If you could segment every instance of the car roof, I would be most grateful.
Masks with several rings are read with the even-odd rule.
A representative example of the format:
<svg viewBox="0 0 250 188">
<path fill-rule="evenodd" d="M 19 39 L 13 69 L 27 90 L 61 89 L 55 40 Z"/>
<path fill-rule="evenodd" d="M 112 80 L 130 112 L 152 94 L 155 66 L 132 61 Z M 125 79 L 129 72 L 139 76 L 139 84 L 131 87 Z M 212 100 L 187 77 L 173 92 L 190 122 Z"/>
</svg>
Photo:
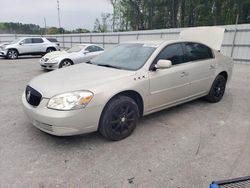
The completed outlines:
<svg viewBox="0 0 250 188">
<path fill-rule="evenodd" d="M 131 43 L 138 44 L 145 44 L 156 45 L 160 45 L 165 42 L 167 41 L 165 40 L 135 40 L 137 41 L 132 41 L 122 42 L 122 44 L 130 43 L 133 44 Z"/>
<path fill-rule="evenodd" d="M 189 42 L 199 43 L 207 46 L 207 45 L 199 41 L 192 40 L 178 39 L 162 39 L 160 40 L 143 40 L 131 41 L 120 43 L 123 44 L 136 44 L 151 45 L 153 47 L 159 47 L 159 46 L 164 44 L 165 45 L 171 44 L 174 43 Z"/>
<path fill-rule="evenodd" d="M 35 36 L 30 36 L 32 37 L 28 36 L 29 37 L 21 36 L 23 37 L 19 37 L 16 39 L 23 40 L 21 39 L 34 38 L 43 38 L 45 37 Z"/>
<path fill-rule="evenodd" d="M 75 44 L 75 46 L 85 46 L 86 48 L 93 45 L 96 46 L 97 46 L 103 49 L 102 47 L 96 44 L 86 43 L 83 43 L 79 44 Z"/>
<path fill-rule="evenodd" d="M 78 45 L 83 45 L 88 46 L 92 45 L 99 46 L 97 44 L 85 43 L 81 43 L 79 44 L 75 44 Z"/>
</svg>

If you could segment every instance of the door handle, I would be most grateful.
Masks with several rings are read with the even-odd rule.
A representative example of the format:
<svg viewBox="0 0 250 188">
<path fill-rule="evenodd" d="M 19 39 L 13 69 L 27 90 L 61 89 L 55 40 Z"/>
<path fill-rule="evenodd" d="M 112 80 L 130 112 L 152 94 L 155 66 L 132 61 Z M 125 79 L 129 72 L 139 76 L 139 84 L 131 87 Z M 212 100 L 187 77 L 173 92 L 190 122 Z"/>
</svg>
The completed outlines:
<svg viewBox="0 0 250 188">
<path fill-rule="evenodd" d="M 214 65 L 210 65 L 209 69 L 211 70 L 215 69 L 215 66 Z"/>
</svg>

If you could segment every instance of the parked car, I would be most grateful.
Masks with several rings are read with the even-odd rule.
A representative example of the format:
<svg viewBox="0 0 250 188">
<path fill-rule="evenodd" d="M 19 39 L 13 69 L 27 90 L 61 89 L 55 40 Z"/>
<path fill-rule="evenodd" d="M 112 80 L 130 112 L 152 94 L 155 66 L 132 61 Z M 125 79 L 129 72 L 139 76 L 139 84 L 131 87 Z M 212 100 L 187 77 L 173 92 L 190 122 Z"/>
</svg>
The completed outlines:
<svg viewBox="0 0 250 188">
<path fill-rule="evenodd" d="M 93 58 L 97 56 L 102 53 L 103 53 L 104 49 L 96 45 L 92 44 L 78 44 L 65 51 L 62 51 L 54 52 L 47 54 L 43 57 L 40 60 L 40 64 L 43 69 L 53 70 L 59 68 L 67 67 L 76 64 L 84 62 L 88 62 Z"/>
<path fill-rule="evenodd" d="M 28 55 L 43 55 L 47 53 L 59 50 L 59 46 L 56 44 L 51 42 L 45 38 L 41 37 L 22 37 L 24 38 L 19 38 L 8 44 L 6 44 L 0 47 L 0 56 L 5 57 L 11 59 L 16 59 L 19 57 L 17 56 Z"/>
<path fill-rule="evenodd" d="M 89 63 L 85 63 L 45 74 L 37 77 L 30 81 L 22 97 L 24 108 L 27 115 L 34 126 L 47 133 L 60 136 L 73 135 L 95 131 L 98 131 L 105 137 L 112 140 L 120 140 L 126 138 L 132 133 L 136 126 L 140 117 L 186 102 L 199 98 L 204 97 L 210 102 L 214 103 L 220 101 L 223 97 L 227 83 L 231 77 L 233 67 L 233 63 L 232 59 L 223 55 L 216 50 L 209 47 L 203 43 L 188 40 L 173 40 L 169 41 L 137 41 L 120 44 L 95 58 Z"/>
</svg>

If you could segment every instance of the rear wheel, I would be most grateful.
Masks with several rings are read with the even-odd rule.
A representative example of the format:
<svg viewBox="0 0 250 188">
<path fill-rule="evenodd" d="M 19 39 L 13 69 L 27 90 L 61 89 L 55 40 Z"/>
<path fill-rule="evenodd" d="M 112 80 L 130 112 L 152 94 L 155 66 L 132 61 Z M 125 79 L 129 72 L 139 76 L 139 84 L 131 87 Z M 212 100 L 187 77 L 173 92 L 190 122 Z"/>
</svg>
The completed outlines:
<svg viewBox="0 0 250 188">
<path fill-rule="evenodd" d="M 214 81 L 209 93 L 205 98 L 207 101 L 214 103 L 218 102 L 223 98 L 226 86 L 226 80 L 222 75 L 218 75 Z"/>
<path fill-rule="evenodd" d="M 67 59 L 68 60 L 64 60 L 59 64 L 59 68 L 61 68 L 68 67 L 73 65 L 73 62 L 72 61 Z"/>
<path fill-rule="evenodd" d="M 11 50 L 8 50 L 7 54 L 7 58 L 10 59 L 17 59 L 18 58 L 18 54 L 17 50 L 13 49 L 9 49 Z"/>
<path fill-rule="evenodd" d="M 135 101 L 132 99 L 128 97 L 124 96 L 118 96 L 111 100 L 107 105 L 104 110 L 100 121 L 99 128 L 100 133 L 106 138 L 112 140 L 116 141 L 121 140 L 129 136 L 134 130 L 138 122 L 139 118 L 139 110 L 137 105 Z"/>
</svg>

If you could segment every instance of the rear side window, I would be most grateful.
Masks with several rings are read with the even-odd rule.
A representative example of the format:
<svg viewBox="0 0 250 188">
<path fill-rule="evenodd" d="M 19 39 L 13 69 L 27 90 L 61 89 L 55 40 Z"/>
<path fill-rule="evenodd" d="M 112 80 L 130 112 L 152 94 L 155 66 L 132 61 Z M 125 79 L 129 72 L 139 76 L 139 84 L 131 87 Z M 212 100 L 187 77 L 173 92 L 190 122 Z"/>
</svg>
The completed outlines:
<svg viewBox="0 0 250 188">
<path fill-rule="evenodd" d="M 98 46 L 94 46 L 95 51 L 103 51 L 103 49 L 102 48 Z"/>
<path fill-rule="evenodd" d="M 43 40 L 40 38 L 34 38 L 32 39 L 33 43 L 43 43 Z"/>
<path fill-rule="evenodd" d="M 185 60 L 188 62 L 192 61 L 201 60 L 209 59 L 213 58 L 213 54 L 211 49 L 208 47 L 204 45 L 197 43 L 184 43 L 185 55 Z"/>
<path fill-rule="evenodd" d="M 160 52 L 155 61 L 154 63 L 155 65 L 158 61 L 159 60 L 163 59 L 164 60 L 168 60 L 172 61 L 172 64 L 175 65 L 179 64 L 184 63 L 184 55 L 183 50 L 181 44 L 173 44 L 168 46 Z"/>
</svg>

